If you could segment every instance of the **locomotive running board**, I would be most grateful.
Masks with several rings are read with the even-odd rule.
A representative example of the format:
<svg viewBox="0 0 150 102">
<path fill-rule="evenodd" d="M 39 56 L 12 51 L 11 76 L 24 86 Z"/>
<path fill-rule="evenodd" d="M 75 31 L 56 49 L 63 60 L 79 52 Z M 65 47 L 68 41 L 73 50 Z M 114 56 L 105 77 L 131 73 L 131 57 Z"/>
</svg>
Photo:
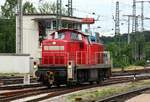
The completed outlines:
<svg viewBox="0 0 150 102">
<path fill-rule="evenodd" d="M 92 69 L 97 68 L 95 69 L 100 68 L 111 68 L 111 64 L 98 64 L 96 65 L 76 65 L 76 69 L 91 69 L 94 68 Z"/>
</svg>

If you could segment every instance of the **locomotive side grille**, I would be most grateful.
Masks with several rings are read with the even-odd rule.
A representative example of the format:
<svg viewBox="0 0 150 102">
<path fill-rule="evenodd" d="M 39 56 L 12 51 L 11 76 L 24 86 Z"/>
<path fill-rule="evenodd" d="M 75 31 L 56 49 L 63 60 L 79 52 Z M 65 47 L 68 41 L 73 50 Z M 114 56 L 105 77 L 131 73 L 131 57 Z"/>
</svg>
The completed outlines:
<svg viewBox="0 0 150 102">
<path fill-rule="evenodd" d="M 110 64 L 110 56 L 109 52 L 96 52 L 92 55 L 88 55 L 89 54 L 85 51 L 78 51 L 76 54 L 76 64 L 80 65 L 81 63 L 81 65 L 84 64 L 88 64 L 88 62 L 94 64 Z M 88 59 L 88 56 L 91 58 L 92 59 Z"/>
<path fill-rule="evenodd" d="M 97 53 L 99 52 L 95 53 L 95 63 L 99 64 L 103 64 L 104 62 L 104 53 L 99 53 L 101 52 Z"/>
<path fill-rule="evenodd" d="M 44 64 L 48 64 L 48 58 L 46 57 L 44 57 Z"/>
<path fill-rule="evenodd" d="M 77 51 L 76 54 L 76 64 L 88 64 L 88 55 L 87 51 Z"/>
<path fill-rule="evenodd" d="M 68 56 L 68 54 L 63 52 L 49 52 L 44 55 L 46 56 L 43 56 L 43 64 L 51 64 L 55 65 L 56 63 L 56 65 L 61 64 L 67 64 Z"/>
<path fill-rule="evenodd" d="M 95 63 L 98 64 L 110 64 L 110 53 L 106 51 L 104 52 L 95 52 Z"/>
<path fill-rule="evenodd" d="M 53 60 L 53 56 L 49 56 L 48 59 L 48 61 L 49 59 L 48 64 L 53 64 L 54 63 Z"/>
<path fill-rule="evenodd" d="M 78 52 L 77 55 L 77 64 L 81 64 L 81 52 Z"/>
<path fill-rule="evenodd" d="M 65 64 L 64 57 L 65 56 L 55 56 L 55 64 Z"/>
</svg>

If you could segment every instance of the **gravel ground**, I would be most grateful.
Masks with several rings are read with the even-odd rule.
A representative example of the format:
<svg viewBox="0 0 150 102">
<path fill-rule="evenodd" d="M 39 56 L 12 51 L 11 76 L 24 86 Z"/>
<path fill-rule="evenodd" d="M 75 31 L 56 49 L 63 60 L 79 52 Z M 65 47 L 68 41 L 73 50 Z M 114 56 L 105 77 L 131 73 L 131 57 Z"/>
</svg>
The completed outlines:
<svg viewBox="0 0 150 102">
<path fill-rule="evenodd" d="M 123 87 L 124 90 L 127 86 L 132 88 L 133 89 L 137 88 L 135 89 L 137 89 L 143 86 L 141 83 L 144 83 L 142 82 L 138 83 L 140 82 L 136 83 L 135 82 L 132 86 L 132 83 L 125 83 L 112 85 L 108 86 L 93 88 L 79 91 L 68 94 L 63 95 L 52 98 L 46 100 L 40 101 L 43 102 L 86 102 L 94 100 L 92 99 L 96 100 L 96 98 L 94 98 L 93 94 L 97 93 L 97 91 L 99 91 L 103 90 L 103 91 L 106 95 L 108 92 L 106 94 L 105 90 L 106 92 L 109 88 L 113 90 L 116 88 L 118 89 L 122 87 Z M 144 101 L 138 99 L 136 99 L 140 101 L 132 101 L 134 100 L 128 101 L 124 101 L 127 100 L 132 99 L 134 97 L 141 94 L 142 93 L 143 94 L 143 92 L 142 92 L 138 93 L 131 95 L 128 97 L 123 97 L 120 99 L 118 99 L 114 102 L 150 102 L 150 101 L 147 101 L 147 98 L 150 99 L 150 92 L 145 93 L 144 91 L 144 96 L 141 97 L 143 98 L 139 97 L 141 98 L 139 99 L 144 99 Z M 147 84 L 149 85 L 149 80 Z M 74 100 L 78 99 L 78 101 L 76 101 Z M 81 101 L 80 99 L 81 97 Z M 144 85 L 145 87 L 145 84 Z"/>
</svg>

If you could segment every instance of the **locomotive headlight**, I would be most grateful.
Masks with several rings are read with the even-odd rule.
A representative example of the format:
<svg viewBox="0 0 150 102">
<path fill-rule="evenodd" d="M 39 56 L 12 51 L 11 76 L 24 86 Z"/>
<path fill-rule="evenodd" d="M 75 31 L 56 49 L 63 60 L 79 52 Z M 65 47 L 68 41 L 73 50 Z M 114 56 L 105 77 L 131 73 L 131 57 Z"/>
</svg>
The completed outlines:
<svg viewBox="0 0 150 102">
<path fill-rule="evenodd" d="M 68 76 L 67 75 L 68 80 L 73 79 L 73 65 L 72 61 L 70 61 L 68 63 L 67 70 L 67 74 Z"/>
<path fill-rule="evenodd" d="M 37 67 L 37 62 L 34 62 L 33 64 L 33 68 L 36 69 Z"/>
<path fill-rule="evenodd" d="M 68 68 L 72 68 L 72 63 L 70 61 L 68 64 Z"/>
<path fill-rule="evenodd" d="M 55 43 L 57 42 L 52 42 L 53 45 L 57 44 Z"/>
<path fill-rule="evenodd" d="M 68 68 L 72 68 L 72 66 L 70 65 L 68 65 Z"/>
<path fill-rule="evenodd" d="M 34 65 L 33 68 L 36 69 L 37 67 L 37 65 Z"/>
</svg>

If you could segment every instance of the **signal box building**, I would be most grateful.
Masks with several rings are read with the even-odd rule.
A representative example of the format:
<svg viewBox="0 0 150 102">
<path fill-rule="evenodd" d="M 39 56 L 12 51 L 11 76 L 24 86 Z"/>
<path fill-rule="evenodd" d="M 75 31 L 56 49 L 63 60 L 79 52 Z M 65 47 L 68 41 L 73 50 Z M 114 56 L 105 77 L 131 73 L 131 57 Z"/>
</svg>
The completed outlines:
<svg viewBox="0 0 150 102">
<path fill-rule="evenodd" d="M 23 47 L 22 51 L 23 53 L 27 53 L 31 55 L 34 59 L 38 59 L 41 58 L 41 43 L 43 39 L 48 39 L 50 34 L 56 30 L 56 15 L 54 14 L 24 14 L 23 17 Z M 68 28 L 80 30 L 82 29 L 82 18 L 75 17 L 63 16 L 62 16 L 61 20 L 62 24 L 62 28 Z M 17 36 L 18 30 L 18 28 L 17 15 L 16 20 L 16 34 Z M 17 39 L 19 38 L 16 36 L 16 40 Z M 16 46 L 17 48 L 17 43 Z"/>
</svg>

